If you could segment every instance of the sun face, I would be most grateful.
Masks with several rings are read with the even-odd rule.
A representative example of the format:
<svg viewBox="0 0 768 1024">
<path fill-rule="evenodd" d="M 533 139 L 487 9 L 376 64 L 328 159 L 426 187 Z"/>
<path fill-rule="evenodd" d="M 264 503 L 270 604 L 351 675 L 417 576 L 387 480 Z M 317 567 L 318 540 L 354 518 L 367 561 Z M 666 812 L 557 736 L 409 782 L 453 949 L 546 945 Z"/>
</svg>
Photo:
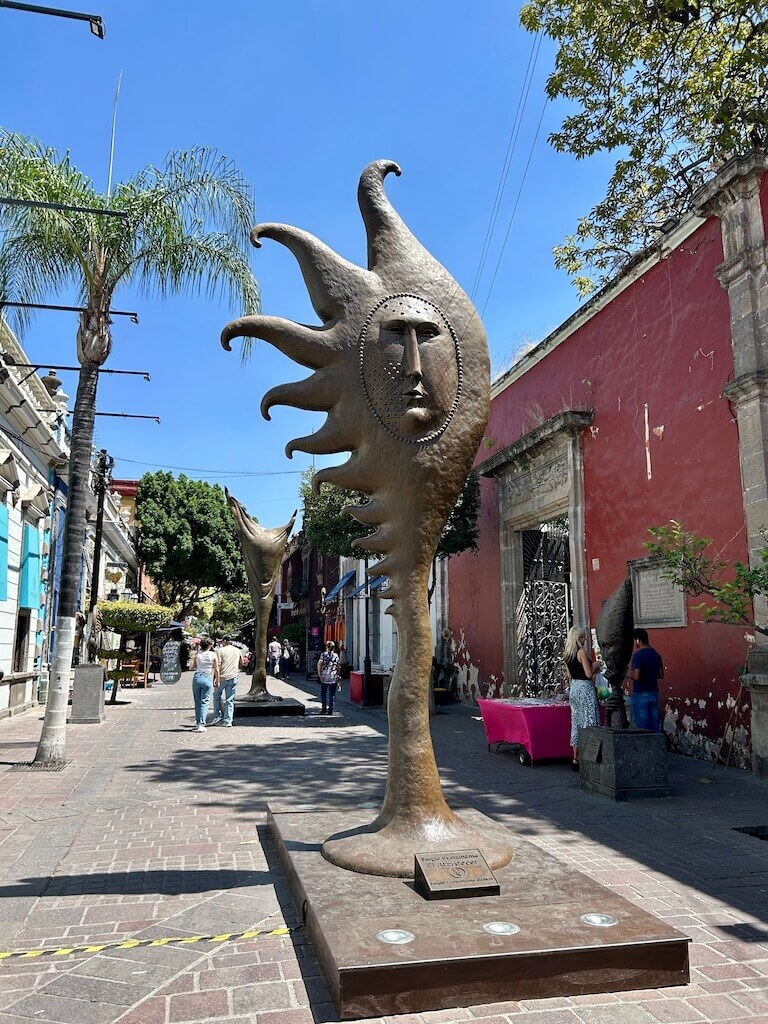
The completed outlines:
<svg viewBox="0 0 768 1024">
<path fill-rule="evenodd" d="M 317 472 L 312 485 L 328 482 L 370 495 L 369 504 L 350 509 L 352 516 L 378 529 L 358 544 L 383 558 L 375 570 L 389 576 L 392 601 L 428 571 L 437 541 L 470 467 L 487 422 L 490 393 L 489 364 L 485 332 L 471 302 L 448 272 L 421 246 L 392 207 L 382 186 L 385 175 L 400 169 L 389 160 L 370 163 L 361 176 L 358 197 L 368 237 L 368 270 L 347 262 L 309 233 L 281 224 L 258 225 L 251 237 L 257 247 L 266 236 L 286 245 L 297 258 L 321 326 L 309 326 L 270 316 L 245 317 L 226 326 L 221 343 L 228 349 L 231 338 L 242 336 L 266 339 L 298 363 L 315 371 L 306 379 L 274 388 L 263 397 L 261 409 L 268 419 L 271 407 L 279 404 L 328 413 L 325 424 L 312 435 L 294 440 L 285 448 L 289 458 L 296 450 L 318 455 L 351 451 L 349 461 Z"/>
<path fill-rule="evenodd" d="M 385 298 L 369 313 L 360 336 L 360 375 L 367 400 L 378 422 L 392 437 L 414 444 L 433 442 L 447 427 L 459 403 L 461 380 L 461 360 L 458 339 L 450 321 L 435 304 L 415 295 L 403 294 Z"/>
</svg>

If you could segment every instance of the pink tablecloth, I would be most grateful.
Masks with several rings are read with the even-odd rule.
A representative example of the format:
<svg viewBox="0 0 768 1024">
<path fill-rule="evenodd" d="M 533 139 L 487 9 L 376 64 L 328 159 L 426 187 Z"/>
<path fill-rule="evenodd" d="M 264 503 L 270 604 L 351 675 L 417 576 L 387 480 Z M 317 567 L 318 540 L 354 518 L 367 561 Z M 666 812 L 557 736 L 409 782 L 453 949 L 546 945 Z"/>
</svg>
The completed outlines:
<svg viewBox="0 0 768 1024">
<path fill-rule="evenodd" d="M 502 742 L 519 745 L 526 749 L 532 761 L 547 759 L 570 758 L 572 754 L 570 744 L 570 705 L 566 702 L 527 700 L 490 700 L 480 699 L 478 701 L 489 745 Z"/>
</svg>

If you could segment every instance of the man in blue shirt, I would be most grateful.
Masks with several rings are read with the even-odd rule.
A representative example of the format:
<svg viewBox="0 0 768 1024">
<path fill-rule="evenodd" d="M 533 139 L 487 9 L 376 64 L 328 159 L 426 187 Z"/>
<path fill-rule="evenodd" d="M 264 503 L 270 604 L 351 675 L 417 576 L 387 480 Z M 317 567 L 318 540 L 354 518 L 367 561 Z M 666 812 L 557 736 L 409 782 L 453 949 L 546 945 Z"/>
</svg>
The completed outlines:
<svg viewBox="0 0 768 1024">
<path fill-rule="evenodd" d="M 659 692 L 658 681 L 664 677 L 663 663 L 660 654 L 650 646 L 647 630 L 638 627 L 633 633 L 635 648 L 630 665 L 629 677 L 633 680 L 631 703 L 633 727 L 658 732 L 660 727 Z"/>
</svg>

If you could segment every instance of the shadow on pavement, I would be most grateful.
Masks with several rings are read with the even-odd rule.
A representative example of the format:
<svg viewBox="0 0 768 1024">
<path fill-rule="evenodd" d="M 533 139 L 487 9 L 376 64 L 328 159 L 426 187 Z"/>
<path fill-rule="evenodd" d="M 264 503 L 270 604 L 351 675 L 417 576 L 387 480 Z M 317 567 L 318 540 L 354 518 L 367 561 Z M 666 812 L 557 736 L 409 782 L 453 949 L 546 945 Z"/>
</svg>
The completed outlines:
<svg viewBox="0 0 768 1024">
<path fill-rule="evenodd" d="M 47 897 L 100 894 L 137 895 L 152 894 L 173 895 L 203 893 L 213 891 L 274 884 L 274 877 L 267 872 L 239 871 L 230 869 L 214 870 L 179 869 L 166 871 L 162 870 L 106 872 L 90 874 L 63 875 L 23 878 L 11 884 L 0 886 L 0 899 L 38 894 Z"/>
</svg>

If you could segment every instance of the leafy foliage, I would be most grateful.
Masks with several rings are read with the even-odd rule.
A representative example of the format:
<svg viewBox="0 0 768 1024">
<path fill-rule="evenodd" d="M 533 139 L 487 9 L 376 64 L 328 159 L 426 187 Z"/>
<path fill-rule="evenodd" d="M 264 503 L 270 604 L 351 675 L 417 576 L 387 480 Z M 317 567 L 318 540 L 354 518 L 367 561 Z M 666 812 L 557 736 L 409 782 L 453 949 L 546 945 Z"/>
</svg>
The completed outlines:
<svg viewBox="0 0 768 1024">
<path fill-rule="evenodd" d="M 213 600 L 209 617 L 208 628 L 211 635 L 220 637 L 231 632 L 254 616 L 253 604 L 249 593 L 233 593 L 231 594 L 222 594 Z"/>
<path fill-rule="evenodd" d="M 679 521 L 672 521 L 671 525 L 649 528 L 654 540 L 645 544 L 647 550 L 662 561 L 664 578 L 671 580 L 689 594 L 710 599 L 693 607 L 705 621 L 747 626 L 767 636 L 768 630 L 756 624 L 753 609 L 753 599 L 759 596 L 768 598 L 768 546 L 761 551 L 761 564 L 754 569 L 738 561 L 731 563 L 705 554 L 713 540 L 685 530 Z"/>
<path fill-rule="evenodd" d="M 108 310 L 117 286 L 132 283 L 145 293 L 164 296 L 185 292 L 232 296 L 245 312 L 259 311 L 259 290 L 248 263 L 247 244 L 254 213 L 251 189 L 233 164 L 211 149 L 197 148 L 169 154 L 163 167 L 148 166 L 133 178 L 116 185 L 111 197 L 98 191 L 88 177 L 74 167 L 68 152 L 62 156 L 39 141 L 0 129 L 0 194 L 16 198 L 112 210 L 127 214 L 127 219 L 39 208 L 0 206 L 0 226 L 6 234 L 0 252 L 0 293 L 6 299 L 27 302 L 51 301 L 51 296 L 73 286 L 81 303 L 94 310 Z M 18 326 L 25 326 L 31 313 L 22 309 L 16 314 Z"/>
<path fill-rule="evenodd" d="M 177 479 L 170 472 L 146 473 L 141 479 L 136 498 L 136 515 L 140 524 L 138 551 L 158 589 L 161 601 L 177 609 L 178 618 L 183 618 L 201 597 L 219 592 L 238 593 L 245 591 L 246 584 L 243 560 L 232 517 L 222 488 L 203 481 L 192 480 L 181 474 Z"/>
<path fill-rule="evenodd" d="M 121 633 L 138 633 L 151 632 L 169 625 L 173 618 L 173 608 L 152 604 L 145 604 L 128 601 L 114 601 L 99 604 L 99 608 L 102 624 L 105 629 Z M 115 657 L 114 651 L 108 656 Z M 100 656 L 106 656 L 100 652 Z"/>
<path fill-rule="evenodd" d="M 306 639 L 306 625 L 303 619 L 298 621 L 292 622 L 285 625 L 280 634 L 280 638 L 281 642 L 287 642 L 294 646 L 302 646 Z"/>
<path fill-rule="evenodd" d="M 300 490 L 303 506 L 303 530 L 307 543 L 316 548 L 320 553 L 342 557 L 361 557 L 360 549 L 352 545 L 355 539 L 370 535 L 373 531 L 353 519 L 345 510 L 350 504 L 365 504 L 369 498 L 361 492 L 350 492 L 329 484 L 321 484 L 319 494 L 314 492 L 311 485 L 313 471 L 309 469 L 302 474 Z"/>
<path fill-rule="evenodd" d="M 661 229 L 690 209 L 692 194 L 725 159 L 744 150 L 768 145 L 768 22 L 764 0 L 616 0 L 608 5 L 597 0 L 528 0 L 521 12 L 522 25 L 533 33 L 543 32 L 558 44 L 555 67 L 547 82 L 548 97 L 567 99 L 571 111 L 549 140 L 555 149 L 583 158 L 604 150 L 618 155 L 605 197 L 580 221 L 574 234 L 555 250 L 556 263 L 567 270 L 582 294 L 592 289 L 591 270 L 606 278 L 621 268 L 634 253 L 659 239 Z"/>
<path fill-rule="evenodd" d="M 440 537 L 436 551 L 436 558 L 442 559 L 467 550 L 477 550 L 478 542 L 478 520 L 481 496 L 478 476 L 475 470 L 471 470 L 466 480 Z"/>
</svg>

